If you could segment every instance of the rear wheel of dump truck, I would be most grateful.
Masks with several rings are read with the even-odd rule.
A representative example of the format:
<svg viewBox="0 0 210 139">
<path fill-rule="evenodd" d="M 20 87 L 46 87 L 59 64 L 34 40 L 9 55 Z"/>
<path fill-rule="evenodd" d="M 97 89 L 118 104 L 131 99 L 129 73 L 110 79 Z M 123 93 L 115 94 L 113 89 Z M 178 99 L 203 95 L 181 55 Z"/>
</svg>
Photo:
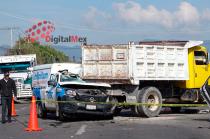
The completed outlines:
<svg viewBox="0 0 210 139">
<path fill-rule="evenodd" d="M 137 116 L 150 117 L 154 117 L 159 115 L 162 107 L 161 105 L 162 103 L 162 96 L 159 90 L 155 87 L 146 87 L 142 89 L 137 93 L 137 102 L 140 103 L 140 105 L 135 106 L 133 110 L 134 110 L 137 115 Z M 143 104 L 158 104 L 156 105 L 141 105 L 141 102 Z"/>
</svg>

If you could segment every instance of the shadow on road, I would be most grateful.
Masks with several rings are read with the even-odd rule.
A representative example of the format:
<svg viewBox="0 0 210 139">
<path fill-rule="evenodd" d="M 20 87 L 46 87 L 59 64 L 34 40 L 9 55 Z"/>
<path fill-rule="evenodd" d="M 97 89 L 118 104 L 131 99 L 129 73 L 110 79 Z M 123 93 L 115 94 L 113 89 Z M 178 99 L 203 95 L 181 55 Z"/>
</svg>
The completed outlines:
<svg viewBox="0 0 210 139">
<path fill-rule="evenodd" d="M 65 119 L 64 121 L 68 122 L 72 122 L 76 121 L 74 122 L 83 121 L 90 121 L 105 120 L 109 120 L 113 119 L 113 116 L 96 115 L 90 114 L 73 114 L 75 115 L 71 114 L 73 115 L 67 115 L 66 114 Z M 57 120 L 57 116 L 56 118 L 55 114 L 48 114 L 47 119 Z"/>
<path fill-rule="evenodd" d="M 112 116 L 95 115 L 91 114 L 77 114 L 71 115 L 65 118 L 65 120 L 61 121 L 58 120 L 55 114 L 49 113 L 46 119 L 42 119 L 45 121 L 51 120 L 48 124 L 49 126 L 57 128 L 57 127 L 62 126 L 66 123 L 79 122 L 89 122 L 94 121 L 92 122 L 99 121 L 107 121 L 111 123 L 115 123 Z M 138 118 L 138 116 L 133 113 L 130 109 L 129 109 L 121 111 L 118 115 L 115 116 L 124 117 L 134 117 Z M 197 108 L 193 109 L 187 109 L 183 108 L 178 114 L 196 114 L 200 111 Z M 161 114 L 175 114 L 169 109 L 171 108 L 163 108 L 163 111 L 162 109 Z M 208 121 L 210 120 L 208 119 L 202 119 Z M 202 120 L 200 119 L 194 119 L 197 120 Z"/>
<path fill-rule="evenodd" d="M 55 115 L 56 114 L 48 114 L 47 119 L 42 119 L 45 120 L 53 120 L 51 121 L 50 121 L 49 126 L 56 128 L 62 126 L 64 125 L 62 124 L 76 122 L 81 122 L 96 121 L 106 121 L 110 120 L 110 123 L 114 123 L 113 119 L 114 118 L 110 116 L 96 115 L 82 114 L 82 115 L 77 114 L 66 117 L 65 116 L 65 120 L 59 121 Z M 64 126 L 66 127 L 62 127 L 65 128 L 70 128 L 68 127 Z"/>
<path fill-rule="evenodd" d="M 197 114 L 201 111 L 199 110 L 204 110 L 207 108 L 202 108 L 204 109 L 197 107 L 190 107 L 186 108 L 184 107 L 179 110 L 181 111 L 174 112 L 168 107 L 163 107 L 162 112 L 161 110 L 161 114 Z"/>
<path fill-rule="evenodd" d="M 168 107 L 163 107 L 160 114 L 198 114 L 200 111 L 200 109 L 196 108 L 183 108 L 179 111 L 181 112 L 172 112 L 172 110 Z M 122 111 L 119 115 L 116 116 L 129 117 L 138 117 L 136 114 L 129 109 L 127 110 Z"/>
<path fill-rule="evenodd" d="M 210 118 L 208 119 L 204 118 L 206 119 L 194 119 L 192 120 L 199 121 L 210 122 Z"/>
</svg>

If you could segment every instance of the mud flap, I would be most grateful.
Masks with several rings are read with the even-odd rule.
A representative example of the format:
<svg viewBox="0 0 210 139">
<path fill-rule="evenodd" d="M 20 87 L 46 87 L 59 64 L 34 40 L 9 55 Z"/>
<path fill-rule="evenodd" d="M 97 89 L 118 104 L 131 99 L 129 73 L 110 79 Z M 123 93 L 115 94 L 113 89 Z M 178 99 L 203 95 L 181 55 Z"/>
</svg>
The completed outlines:
<svg viewBox="0 0 210 139">
<path fill-rule="evenodd" d="M 57 102 L 56 107 L 56 117 L 59 117 L 59 107 Z"/>
<path fill-rule="evenodd" d="M 210 109 L 210 88 L 208 86 L 208 81 L 210 78 L 210 76 L 206 81 L 205 83 L 200 89 L 201 94 L 204 99 L 208 105 Z"/>
</svg>

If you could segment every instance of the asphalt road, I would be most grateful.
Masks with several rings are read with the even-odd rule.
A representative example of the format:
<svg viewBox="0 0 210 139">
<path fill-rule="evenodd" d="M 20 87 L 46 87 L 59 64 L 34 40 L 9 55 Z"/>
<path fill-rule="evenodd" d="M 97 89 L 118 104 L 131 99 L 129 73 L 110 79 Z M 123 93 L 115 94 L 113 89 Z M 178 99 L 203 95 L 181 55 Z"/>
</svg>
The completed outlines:
<svg viewBox="0 0 210 139">
<path fill-rule="evenodd" d="M 124 111 L 118 116 L 114 117 L 114 119 L 108 119 L 103 117 L 97 116 L 90 116 L 84 115 L 78 118 L 76 117 L 69 119 L 64 122 L 57 121 L 54 115 L 49 115 L 47 120 L 39 119 L 39 126 L 44 130 L 40 132 L 29 132 L 23 131 L 27 126 L 29 115 L 29 104 L 16 104 L 16 109 L 18 116 L 13 118 L 12 123 L 0 124 L 0 139 L 52 139 L 118 139 L 180 139 L 210 139 L 210 114 L 192 114 L 194 113 L 189 114 L 185 113 L 177 114 L 172 114 L 165 112 L 159 117 L 151 118 L 143 118 L 135 117 L 128 111 Z"/>
</svg>

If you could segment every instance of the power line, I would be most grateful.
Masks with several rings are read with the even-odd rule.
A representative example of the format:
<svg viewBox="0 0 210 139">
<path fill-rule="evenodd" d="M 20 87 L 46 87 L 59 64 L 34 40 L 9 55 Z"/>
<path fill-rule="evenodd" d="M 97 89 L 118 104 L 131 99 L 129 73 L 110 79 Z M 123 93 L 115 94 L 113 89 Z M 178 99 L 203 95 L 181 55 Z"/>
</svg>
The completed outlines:
<svg viewBox="0 0 210 139">
<path fill-rule="evenodd" d="M 33 21 L 23 17 L 12 14 L 2 11 L 0 11 L 0 14 L 10 17 L 14 18 L 28 22 L 33 22 Z"/>
</svg>

